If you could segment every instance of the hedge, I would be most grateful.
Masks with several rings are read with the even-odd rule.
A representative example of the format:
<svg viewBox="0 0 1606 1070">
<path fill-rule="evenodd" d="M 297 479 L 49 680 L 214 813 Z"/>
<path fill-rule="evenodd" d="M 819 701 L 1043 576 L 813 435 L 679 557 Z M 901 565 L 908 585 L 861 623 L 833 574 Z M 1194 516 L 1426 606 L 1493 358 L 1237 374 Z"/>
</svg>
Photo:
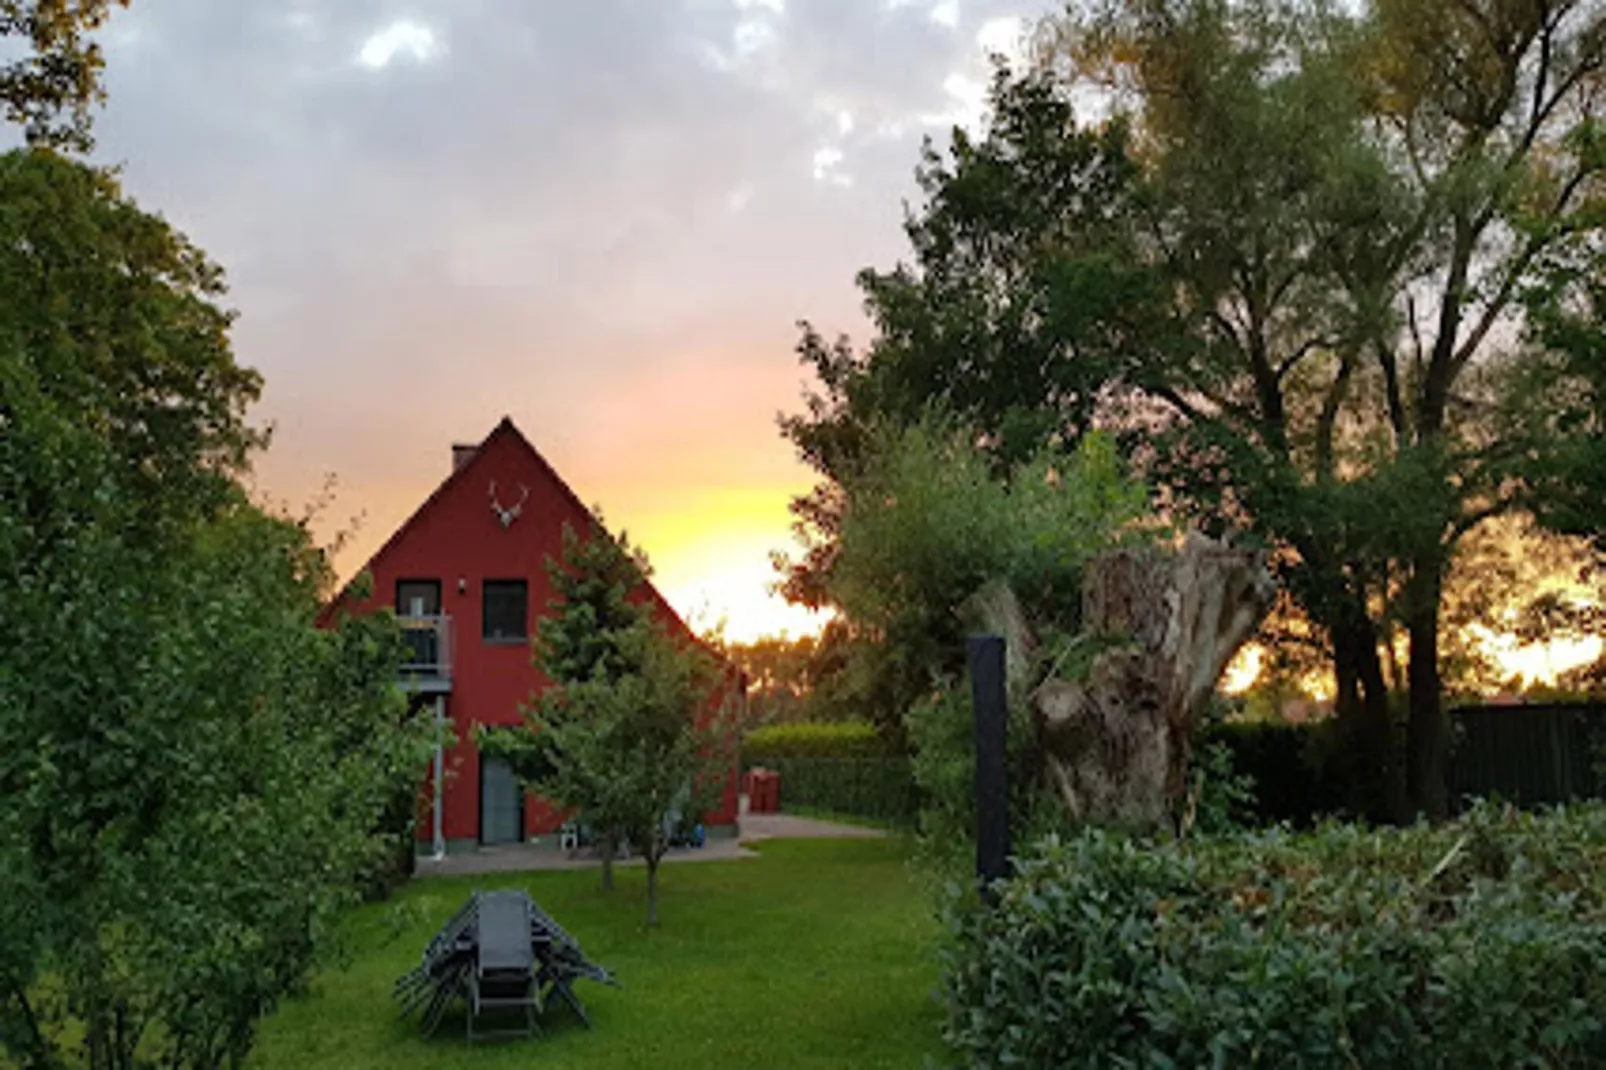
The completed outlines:
<svg viewBox="0 0 1606 1070">
<path fill-rule="evenodd" d="M 1322 817 L 1343 813 L 1349 801 L 1338 767 L 1342 764 L 1337 753 L 1335 726 L 1331 723 L 1301 724 L 1277 722 L 1223 722 L 1212 726 L 1203 733 L 1202 744 L 1223 744 L 1232 757 L 1232 773 L 1252 780 L 1253 816 L 1261 824 L 1288 822 L 1303 828 L 1313 827 Z"/>
<path fill-rule="evenodd" d="M 852 758 L 889 756 L 889 749 L 872 725 L 865 722 L 804 722 L 773 725 L 749 731 L 743 739 L 742 760 L 744 766 L 769 765 L 782 758 Z"/>
<path fill-rule="evenodd" d="M 1447 776 L 1454 806 L 1461 807 L 1471 799 L 1495 797 L 1522 805 L 1554 804 L 1606 796 L 1606 705 L 1596 703 L 1496 707 L 1467 707 L 1450 711 L 1453 741 Z M 1289 822 L 1307 828 L 1323 817 L 1343 812 L 1351 801 L 1343 770 L 1347 763 L 1335 722 L 1329 720 L 1307 724 L 1222 722 L 1206 730 L 1201 743 L 1221 743 L 1232 754 L 1232 772 L 1253 780 L 1254 816 L 1261 823 Z"/>
<path fill-rule="evenodd" d="M 822 758 L 777 758 L 765 764 L 780 773 L 780 801 L 782 809 L 809 808 L 899 824 L 913 824 L 919 807 L 908 759 L 895 757 Z"/>
<path fill-rule="evenodd" d="M 1280 830 L 1215 841 L 1146 841 L 1093 830 L 1067 842 L 1048 841 L 1023 861 L 991 910 L 969 898 L 950 905 L 944 964 L 945 1039 L 965 1066 L 1180 1067 L 1574 1068 L 1606 1066 L 1606 808 L 1593 806 L 1531 814 L 1485 806 L 1446 826 L 1372 832 L 1353 825 L 1330 825 L 1303 835 Z"/>
</svg>

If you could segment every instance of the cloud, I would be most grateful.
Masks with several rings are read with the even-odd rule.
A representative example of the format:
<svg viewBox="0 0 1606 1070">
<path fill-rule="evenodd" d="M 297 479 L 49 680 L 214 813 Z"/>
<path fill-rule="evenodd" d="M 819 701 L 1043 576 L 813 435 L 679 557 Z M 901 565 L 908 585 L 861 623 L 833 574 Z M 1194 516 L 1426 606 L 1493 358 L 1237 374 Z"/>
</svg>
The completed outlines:
<svg viewBox="0 0 1606 1070">
<path fill-rule="evenodd" d="M 843 150 L 833 145 L 828 145 L 817 148 L 812 157 L 812 174 L 815 181 L 842 187 L 850 187 L 853 183 L 852 176 L 845 173 L 840 169 L 844 156 Z"/>
<path fill-rule="evenodd" d="M 429 27 L 408 19 L 399 19 L 367 38 L 357 56 L 357 63 L 371 70 L 380 70 L 388 66 L 395 58 L 402 57 L 421 63 L 427 63 L 438 58 L 442 50 L 434 32 Z M 301 29 L 308 29 L 314 24 L 309 12 L 295 12 L 290 17 L 291 24 Z"/>
<path fill-rule="evenodd" d="M 793 322 L 806 315 L 828 329 L 861 329 L 854 272 L 905 255 L 900 225 L 921 137 L 978 116 L 987 75 L 984 45 L 1005 43 L 1017 21 L 1057 7 L 1051 0 L 884 3 L 862 0 L 589 0 L 585 3 L 508 3 L 489 0 L 281 0 L 275 3 L 145 0 L 114 16 L 104 36 L 110 104 L 98 127 L 101 160 L 123 165 L 127 189 L 199 240 L 230 272 L 240 357 L 267 375 L 264 412 L 281 426 L 263 476 L 283 497 L 302 497 L 332 468 L 371 518 L 370 535 L 379 539 L 441 476 L 443 444 L 484 432 L 509 411 L 539 444 L 610 446 L 587 430 L 604 399 L 652 375 L 666 358 L 717 352 L 727 375 L 772 368 L 779 392 L 750 419 L 699 426 L 727 454 L 788 455 L 773 429 L 773 411 L 796 407 Z M 664 396 L 659 420 L 678 420 L 675 399 Z M 698 469 L 687 477 L 716 482 L 722 473 Z"/>
</svg>

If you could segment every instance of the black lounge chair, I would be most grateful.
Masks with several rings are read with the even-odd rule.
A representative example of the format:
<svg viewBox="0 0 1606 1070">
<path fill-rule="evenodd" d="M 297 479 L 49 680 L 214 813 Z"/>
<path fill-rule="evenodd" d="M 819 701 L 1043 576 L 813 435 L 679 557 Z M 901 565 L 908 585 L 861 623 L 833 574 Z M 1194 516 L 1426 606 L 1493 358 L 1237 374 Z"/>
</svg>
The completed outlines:
<svg viewBox="0 0 1606 1070">
<path fill-rule="evenodd" d="M 468 1040 L 535 1035 L 551 995 L 556 995 L 588 1028 L 592 1024 L 572 985 L 579 977 L 614 986 L 618 983 L 607 970 L 589 960 L 572 937 L 523 892 L 475 893 L 427 945 L 419 966 L 397 980 L 394 991 L 404 1017 L 419 1013 L 422 1032 L 432 1034 L 454 1000 L 463 999 L 466 1009 Z M 476 1028 L 481 1016 L 506 1018 L 512 1013 L 522 1017 L 520 1025 L 487 1031 Z"/>
<path fill-rule="evenodd" d="M 530 908 L 533 904 L 522 892 L 504 892 L 482 895 L 479 902 L 475 968 L 470 980 L 467 1038 L 471 1040 L 508 1036 L 531 1036 L 538 1031 L 536 1017 L 540 1009 L 540 994 L 537 982 L 536 960 L 531 934 Z M 521 1026 L 489 1032 L 476 1029 L 477 1022 L 489 1013 L 517 1011 L 523 1021 Z"/>
</svg>

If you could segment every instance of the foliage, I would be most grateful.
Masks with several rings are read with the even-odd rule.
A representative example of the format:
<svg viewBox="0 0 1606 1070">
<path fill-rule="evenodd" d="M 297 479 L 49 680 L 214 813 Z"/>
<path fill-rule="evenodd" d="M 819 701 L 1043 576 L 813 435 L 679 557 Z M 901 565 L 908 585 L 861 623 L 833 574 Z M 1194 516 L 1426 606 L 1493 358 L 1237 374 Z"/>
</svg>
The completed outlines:
<svg viewBox="0 0 1606 1070">
<path fill-rule="evenodd" d="M 971 697 L 967 688 L 956 684 L 911 709 L 907 725 L 913 748 L 912 770 L 921 805 L 918 817 L 919 844 L 923 863 L 937 875 L 958 876 L 974 866 L 976 840 L 975 731 Z M 1006 772 L 1012 840 L 1022 844 L 1067 826 L 1065 806 L 1045 785 L 1039 742 L 1030 710 L 1016 695 L 1009 703 L 1006 736 Z"/>
<path fill-rule="evenodd" d="M 768 726 L 750 731 L 744 736 L 742 746 L 742 761 L 744 765 L 763 765 L 782 758 L 850 758 L 887 756 L 888 748 L 874 726 L 864 722 L 801 722 Z"/>
<path fill-rule="evenodd" d="M 1442 651 L 1444 686 L 1452 701 L 1504 691 L 1536 694 L 1545 686 L 1513 674 L 1499 662 L 1503 643 L 1558 643 L 1601 634 L 1606 620 L 1606 572 L 1586 539 L 1546 531 L 1527 517 L 1506 516 L 1489 520 L 1467 535 L 1447 576 L 1441 614 L 1445 635 Z M 1399 688 L 1405 684 L 1394 667 L 1391 677 Z"/>
<path fill-rule="evenodd" d="M 877 427 L 854 474 L 842 485 L 843 509 L 828 589 L 855 631 L 846 669 L 862 697 L 860 705 L 882 725 L 900 723 L 946 679 L 956 678 L 963 667 L 964 604 L 989 581 L 1004 580 L 1018 594 L 1027 613 L 1044 628 L 1074 634 L 1079 614 L 1082 566 L 1091 556 L 1121 539 L 1144 514 L 1144 490 L 1126 478 L 1109 439 L 1091 435 L 1074 450 L 1045 447 L 1001 477 L 981 448 L 944 418 L 933 414 L 904 429 L 890 424 Z"/>
<path fill-rule="evenodd" d="M 993 909 L 955 900 L 946 917 L 951 937 L 945 955 L 946 1039 L 965 1066 L 1517 1067 L 1587 1067 L 1606 1059 L 1606 1018 L 1598 1011 L 1606 994 L 1606 810 L 1596 807 L 1528 815 L 1487 806 L 1445 827 L 1376 832 L 1339 824 L 1303 836 L 1280 831 L 1214 841 L 1153 842 L 1093 829 L 1066 843 L 1050 839 L 1024 858 Z"/>
<path fill-rule="evenodd" d="M 859 633 L 846 670 L 862 681 L 863 706 L 899 719 L 915 752 L 914 774 L 922 799 L 921 831 L 928 846 L 941 855 L 964 852 L 974 840 L 973 743 L 968 692 L 961 686 L 967 601 L 989 581 L 1003 580 L 1014 590 L 1055 657 L 1066 647 L 1077 657 L 1091 654 L 1067 639 L 1078 631 L 1083 563 L 1130 535 L 1144 514 L 1144 491 L 1125 477 L 1110 439 L 1089 435 L 1072 451 L 1046 446 L 1001 476 L 983 449 L 935 414 L 907 427 L 878 426 L 851 478 L 843 484 L 840 535 L 827 587 Z M 1036 823 L 1041 782 L 1031 718 L 1022 696 L 1012 697 L 1011 757 L 1019 822 Z"/>
<path fill-rule="evenodd" d="M 650 613 L 646 603 L 632 596 L 646 578 L 646 564 L 639 551 L 630 547 L 626 538 L 607 536 L 584 539 L 565 525 L 562 560 L 548 562 L 554 613 L 543 615 L 537 623 L 537 663 L 547 678 L 560 686 L 569 681 L 613 680 L 633 669 L 623 650 L 624 639 L 647 623 Z M 577 809 L 579 818 L 596 829 L 603 842 L 604 882 L 611 886 L 611 861 L 622 837 L 617 816 L 605 812 L 609 783 L 602 765 L 608 755 L 579 755 L 582 747 L 603 745 L 603 739 L 578 711 L 573 711 L 560 690 L 550 689 L 534 697 L 524 727 L 516 729 L 480 728 L 476 740 L 483 753 L 507 758 L 524 784 Z M 573 755 L 562 755 L 563 729 L 573 729 Z M 537 728 L 560 729 L 556 734 Z"/>
<path fill-rule="evenodd" d="M 0 41 L 21 38 L 28 53 L 0 64 L 0 100 L 6 121 L 23 124 L 29 144 L 87 150 L 93 146 L 90 134 L 90 107 L 104 98 L 98 79 L 103 63 L 100 49 L 88 34 L 103 24 L 114 5 L 127 7 L 129 0 L 0 0 Z"/>
<path fill-rule="evenodd" d="M 792 597 L 834 604 L 847 486 L 878 421 L 911 422 L 932 402 L 952 411 L 1004 468 L 1042 443 L 1072 440 L 1091 426 L 1111 427 L 1155 481 L 1171 515 L 1209 529 L 1244 528 L 1274 551 L 1283 579 L 1331 658 L 1345 729 L 1369 757 L 1373 807 L 1443 812 L 1447 743 L 1440 701 L 1441 593 L 1461 537 L 1490 515 L 1529 511 L 1562 528 L 1595 530 L 1600 394 L 1572 390 L 1598 370 L 1598 343 L 1586 300 L 1606 222 L 1597 99 L 1606 67 L 1606 12 L 1586 0 L 1380 0 L 1357 7 L 1302 0 L 1230 5 L 1213 0 L 1112 0 L 1050 22 L 1047 47 L 1030 71 L 999 74 L 984 137 L 957 135 L 947 155 L 928 150 L 918 175 L 926 199 L 906 224 L 915 262 L 860 278 L 877 332 L 863 356 L 806 331 L 799 351 L 822 387 L 783 428 L 824 482 L 793 506 L 812 543 L 787 580 Z M 1385 654 L 1407 647 L 1409 763 L 1395 758 Z M 1110 103 L 1109 121 L 1085 122 L 1090 98 Z"/>
<path fill-rule="evenodd" d="M 1234 754 L 1225 743 L 1207 738 L 1195 741 L 1190 758 L 1190 778 L 1178 831 L 1183 835 L 1219 836 L 1245 828 L 1254 821 L 1257 797 L 1254 778 L 1236 768 Z"/>
<path fill-rule="evenodd" d="M 1347 796 L 1332 756 L 1338 745 L 1333 723 L 1241 722 L 1227 721 L 1210 726 L 1203 735 L 1204 744 L 1221 750 L 1233 775 L 1245 779 L 1250 784 L 1249 819 L 1256 824 L 1288 823 L 1297 827 L 1310 827 L 1323 818 L 1347 812 Z"/>
<path fill-rule="evenodd" d="M 745 643 L 727 643 L 723 649 L 724 656 L 742 671 L 748 682 L 748 710 L 747 723 L 749 727 L 810 719 L 823 712 L 814 700 L 815 686 L 822 669 L 828 670 L 828 653 L 824 636 L 804 635 L 796 638 L 768 636 Z"/>
<path fill-rule="evenodd" d="M 673 833 L 672 822 L 705 810 L 708 797 L 723 790 L 734 766 L 728 745 L 730 706 L 718 693 L 723 667 L 695 640 L 670 635 L 641 594 L 649 570 L 643 554 L 599 528 L 585 539 L 565 527 L 563 558 L 549 562 L 554 611 L 538 624 L 536 665 L 551 684 L 532 699 L 520 728 L 483 730 L 478 741 L 485 752 L 509 756 L 524 784 L 596 827 L 603 842 L 606 882 L 612 881 L 611 859 L 616 847 L 627 843 L 641 853 L 648 870 L 648 921 L 657 925 L 657 871 Z"/>
<path fill-rule="evenodd" d="M 1583 255 L 1542 259 L 1542 270 L 1524 294 L 1529 313 L 1528 337 L 1541 359 L 1532 360 L 1519 382 L 1548 416 L 1549 450 L 1527 455 L 1521 473 L 1532 485 L 1533 510 L 1548 529 L 1592 540 L 1598 553 L 1606 554 L 1606 507 L 1599 492 L 1599 473 L 1606 465 L 1606 244 L 1597 242 Z M 1593 124 L 1578 132 L 1579 147 L 1606 156 L 1598 114 Z"/>
<path fill-rule="evenodd" d="M 245 1056 L 259 1019 L 332 951 L 331 925 L 393 846 L 373 832 L 401 777 L 413 778 L 424 754 L 394 681 L 401 639 L 385 615 L 321 630 L 314 623 L 330 575 L 302 526 L 250 504 L 239 481 L 262 438 L 243 422 L 260 380 L 229 353 L 220 272 L 181 237 L 122 197 L 109 176 L 37 150 L 0 155 L 0 448 L 0 838 L 0 1043 L 25 1066 L 213 1066 Z"/>
</svg>

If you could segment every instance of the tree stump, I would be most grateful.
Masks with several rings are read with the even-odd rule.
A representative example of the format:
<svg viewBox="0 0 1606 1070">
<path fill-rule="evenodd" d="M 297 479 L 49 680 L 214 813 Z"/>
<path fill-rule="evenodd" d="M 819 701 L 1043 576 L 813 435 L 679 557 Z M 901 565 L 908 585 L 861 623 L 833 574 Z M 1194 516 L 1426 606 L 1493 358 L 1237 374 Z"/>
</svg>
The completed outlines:
<svg viewBox="0 0 1606 1070">
<path fill-rule="evenodd" d="M 1171 822 L 1185 793 L 1190 740 L 1195 719 L 1207 704 L 1223 671 L 1269 610 L 1276 589 L 1260 555 L 1190 534 L 1179 552 L 1126 548 L 1102 556 L 1090 565 L 1083 591 L 1083 633 L 1109 645 L 1095 656 L 1085 679 L 1071 680 L 1051 674 L 1033 687 L 1028 679 L 1035 639 L 1013 593 L 1002 584 L 990 585 L 970 601 L 971 614 L 1006 637 L 1010 670 L 1017 688 L 1027 687 L 1050 780 L 1073 817 L 1080 822 L 1153 828 Z"/>
</svg>

